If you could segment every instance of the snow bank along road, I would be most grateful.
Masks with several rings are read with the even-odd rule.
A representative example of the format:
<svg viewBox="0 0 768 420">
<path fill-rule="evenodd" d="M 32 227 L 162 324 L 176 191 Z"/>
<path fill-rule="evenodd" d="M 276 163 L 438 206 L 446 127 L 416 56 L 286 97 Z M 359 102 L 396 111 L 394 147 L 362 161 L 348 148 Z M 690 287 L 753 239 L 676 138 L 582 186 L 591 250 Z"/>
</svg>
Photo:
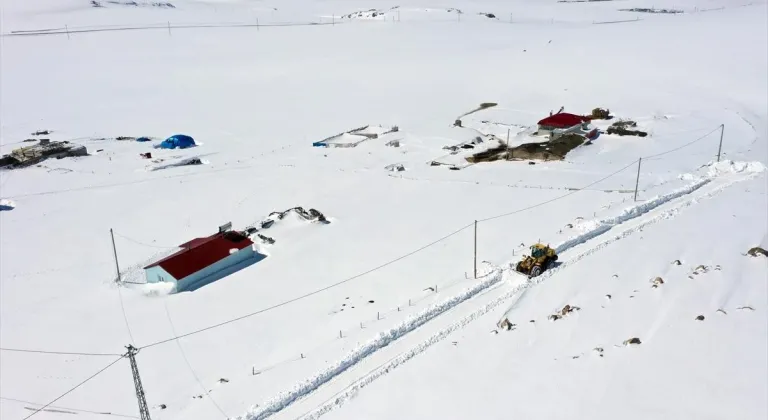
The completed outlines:
<svg viewBox="0 0 768 420">
<path fill-rule="evenodd" d="M 685 208 L 715 195 L 736 183 L 753 178 L 766 169 L 762 164 L 745 164 L 726 161 L 710 165 L 708 174 L 679 189 L 627 208 L 618 215 L 595 222 L 590 229 L 556 246 L 557 251 L 563 256 L 561 264 L 530 281 L 508 270 L 496 269 L 473 286 L 450 298 L 429 307 L 353 350 L 346 356 L 322 371 L 260 405 L 251 408 L 240 420 L 262 420 L 279 412 L 284 419 L 300 417 L 315 419 L 341 405 L 360 390 L 391 370 L 401 365 L 449 335 L 510 299 L 520 297 L 527 289 L 614 242 L 640 231 L 648 226 L 673 217 Z M 450 311 L 458 305 L 488 291 L 488 298 L 475 300 L 463 311 Z M 609 231 L 614 233 L 600 242 L 592 243 L 594 239 L 603 238 Z M 509 283 L 500 281 L 509 278 Z"/>
</svg>

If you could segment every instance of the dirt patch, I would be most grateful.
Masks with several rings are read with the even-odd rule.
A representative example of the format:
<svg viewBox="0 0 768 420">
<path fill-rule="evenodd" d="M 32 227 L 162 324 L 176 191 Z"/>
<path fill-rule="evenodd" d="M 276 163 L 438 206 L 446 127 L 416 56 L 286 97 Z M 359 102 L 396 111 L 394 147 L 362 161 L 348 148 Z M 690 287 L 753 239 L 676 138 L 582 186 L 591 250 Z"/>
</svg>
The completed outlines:
<svg viewBox="0 0 768 420">
<path fill-rule="evenodd" d="M 621 120 L 615 122 L 606 130 L 607 134 L 615 134 L 621 136 L 629 135 L 633 136 L 646 137 L 649 133 L 642 131 L 638 130 L 634 130 L 628 129 L 637 127 L 637 123 L 633 121 L 629 120 Z"/>
<path fill-rule="evenodd" d="M 475 154 L 466 158 L 469 163 L 490 162 L 501 160 L 529 160 L 550 161 L 563 160 L 568 152 L 585 143 L 585 138 L 575 134 L 566 134 L 556 139 L 540 143 L 528 143 L 515 147 L 509 149 L 503 144 Z"/>
<path fill-rule="evenodd" d="M 630 9 L 618 9 L 621 11 L 633 12 L 644 13 L 667 14 L 682 14 L 683 12 L 682 10 L 670 9 L 666 9 L 644 8 L 634 8 Z"/>
</svg>

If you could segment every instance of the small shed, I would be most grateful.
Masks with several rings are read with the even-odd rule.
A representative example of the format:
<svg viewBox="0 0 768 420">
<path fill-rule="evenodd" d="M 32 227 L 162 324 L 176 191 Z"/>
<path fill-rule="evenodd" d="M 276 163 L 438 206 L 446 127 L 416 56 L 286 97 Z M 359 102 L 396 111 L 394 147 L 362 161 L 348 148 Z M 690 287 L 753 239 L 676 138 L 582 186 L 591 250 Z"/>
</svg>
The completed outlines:
<svg viewBox="0 0 768 420">
<path fill-rule="evenodd" d="M 567 113 L 558 113 L 543 119 L 538 122 L 538 133 L 541 135 L 546 135 L 550 134 L 555 130 L 561 130 L 583 125 L 589 123 L 590 119 L 591 118 L 583 116 Z"/>
<path fill-rule="evenodd" d="M 168 282 L 175 282 L 177 290 L 187 290 L 202 280 L 254 258 L 258 255 L 253 248 L 253 242 L 242 232 L 221 229 L 218 233 L 208 237 L 196 238 L 179 246 L 182 250 L 144 267 L 147 283 Z"/>
</svg>

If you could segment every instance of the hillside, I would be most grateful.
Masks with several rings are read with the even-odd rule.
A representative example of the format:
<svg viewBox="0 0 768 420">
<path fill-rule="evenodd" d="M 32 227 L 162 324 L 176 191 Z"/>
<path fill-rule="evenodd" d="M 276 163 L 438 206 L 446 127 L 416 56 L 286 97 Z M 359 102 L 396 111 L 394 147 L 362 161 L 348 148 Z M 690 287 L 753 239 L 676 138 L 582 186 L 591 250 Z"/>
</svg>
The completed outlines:
<svg viewBox="0 0 768 420">
<path fill-rule="evenodd" d="M 152 419 L 396 418 L 559 418 L 564 411 L 577 418 L 766 418 L 766 258 L 742 256 L 752 246 L 768 247 L 766 172 L 768 159 L 768 32 L 766 3 L 725 0 L 687 0 L 663 7 L 682 14 L 620 10 L 662 8 L 646 0 L 586 2 L 494 1 L 421 2 L 188 0 L 149 1 L 9 0 L 0 5 L 0 155 L 46 140 L 84 146 L 89 153 L 0 171 L 0 418 L 21 419 L 139 417 L 125 345 L 138 346 L 137 361 Z M 275 242 L 252 236 L 262 260 L 193 291 L 173 291 L 173 284 L 146 284 L 143 267 L 194 239 L 211 235 L 229 221 L 237 231 L 252 227 Z M 560 110 L 586 116 L 596 107 L 608 108 L 615 119 L 590 121 L 601 134 L 556 160 L 503 160 L 473 164 L 466 158 L 484 150 L 546 141 L 536 122 Z M 508 269 L 537 240 L 557 246 L 562 265 L 529 282 Z M 631 119 L 648 137 L 606 134 L 611 123 Z M 192 136 L 197 146 L 183 149 L 155 148 L 176 133 Z M 288 210 L 299 206 L 323 213 L 327 224 Z M 556 322 L 546 318 L 567 304 L 582 308 Z M 642 340 L 636 348 L 613 347 L 632 336 Z M 503 317 L 518 325 L 513 332 L 498 330 Z M 337 147 L 314 147 L 329 137 Z M 656 276 L 665 284 L 650 288 Z"/>
</svg>

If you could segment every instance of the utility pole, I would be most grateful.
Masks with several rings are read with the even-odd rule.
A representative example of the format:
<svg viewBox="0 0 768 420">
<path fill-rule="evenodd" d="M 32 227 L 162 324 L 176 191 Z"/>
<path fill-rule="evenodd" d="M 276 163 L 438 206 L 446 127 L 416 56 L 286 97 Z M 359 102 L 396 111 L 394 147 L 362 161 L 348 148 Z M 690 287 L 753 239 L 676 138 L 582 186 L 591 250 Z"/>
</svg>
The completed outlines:
<svg viewBox="0 0 768 420">
<path fill-rule="evenodd" d="M 639 158 L 638 163 L 638 168 L 636 182 L 635 190 L 634 195 L 634 200 L 636 203 L 637 199 L 639 182 L 640 170 L 642 159 L 643 158 Z"/>
<path fill-rule="evenodd" d="M 477 220 L 475 220 L 474 225 L 474 278 L 477 279 Z"/>
<path fill-rule="evenodd" d="M 719 162 L 721 157 L 722 144 L 723 140 L 724 130 L 724 124 L 721 124 L 721 133 L 719 145 L 718 150 L 717 158 L 717 162 Z"/>
<path fill-rule="evenodd" d="M 121 276 L 118 261 L 115 243 L 113 231 L 110 227 L 110 232 L 113 248 L 113 250 L 115 261 L 117 273 L 117 282 L 121 282 Z"/>
<path fill-rule="evenodd" d="M 135 358 L 135 356 L 138 352 L 138 349 L 131 345 L 125 346 L 128 350 L 127 355 L 129 359 L 131 366 L 137 398 L 139 406 L 141 420 L 151 420 L 148 407 L 146 400 L 137 365 Z"/>
</svg>

